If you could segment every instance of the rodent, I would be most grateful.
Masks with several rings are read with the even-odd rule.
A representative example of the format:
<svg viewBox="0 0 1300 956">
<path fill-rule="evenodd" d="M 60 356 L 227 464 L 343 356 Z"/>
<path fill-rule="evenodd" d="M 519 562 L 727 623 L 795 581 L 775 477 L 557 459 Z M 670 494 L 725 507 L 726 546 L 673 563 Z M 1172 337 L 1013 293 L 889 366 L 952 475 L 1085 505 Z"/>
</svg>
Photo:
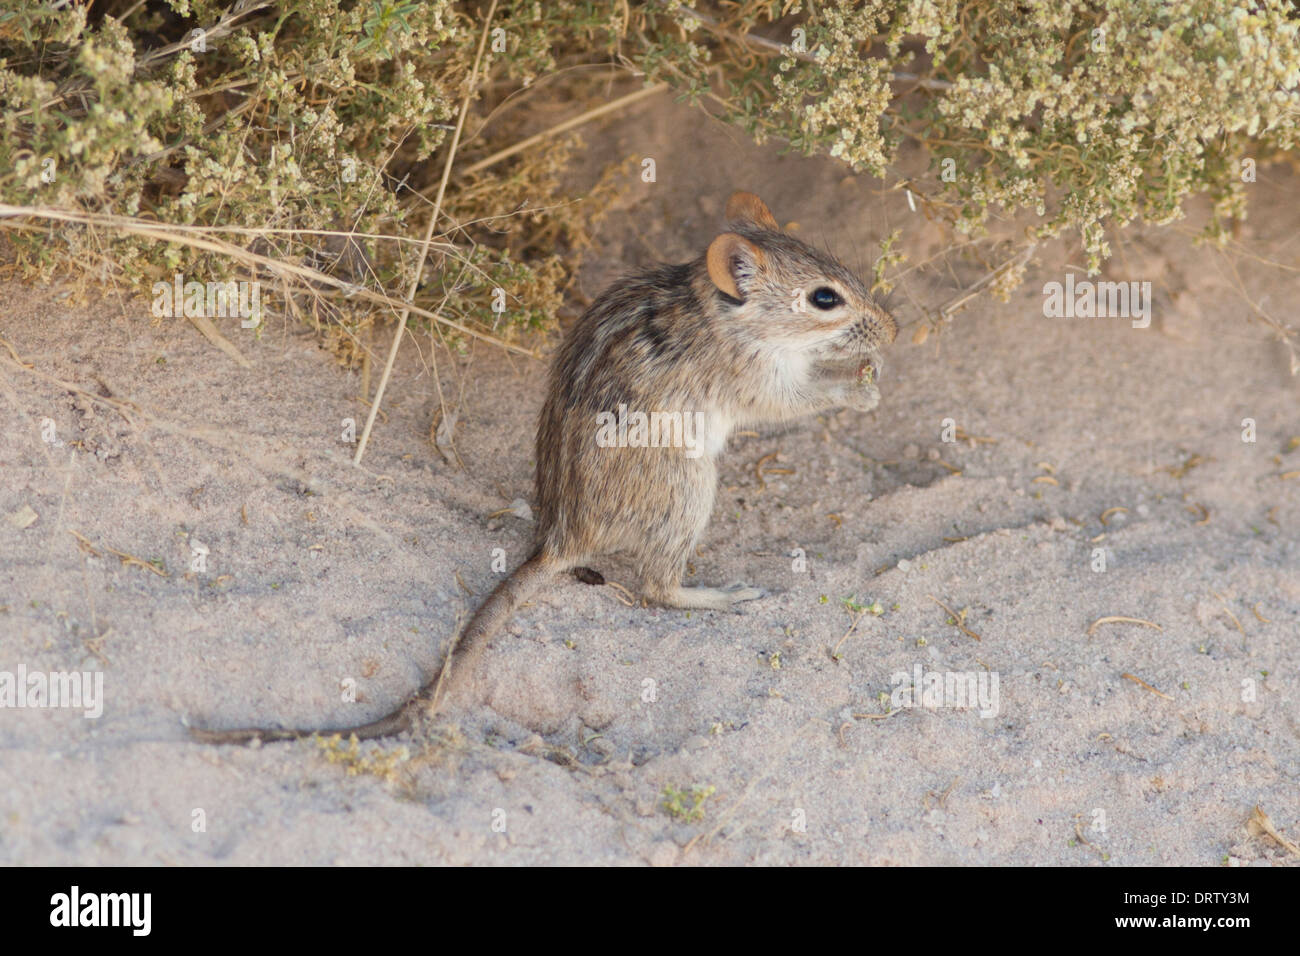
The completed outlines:
<svg viewBox="0 0 1300 956">
<path fill-rule="evenodd" d="M 727 226 L 693 262 L 656 267 L 621 279 L 599 296 L 566 334 L 552 364 L 536 440 L 537 525 L 533 552 L 479 607 L 448 652 L 438 677 L 389 716 L 361 726 L 328 730 L 193 730 L 198 739 L 215 743 L 289 739 L 321 732 L 376 738 L 410 729 L 419 715 L 437 712 L 448 676 L 457 682 L 472 674 L 487 643 L 526 599 L 559 574 L 581 568 L 598 555 L 621 551 L 633 556 L 645 600 L 675 608 L 722 610 L 763 595 L 758 589 L 737 585 L 730 588 L 686 587 L 681 582 L 687 561 L 708 526 L 717 484 L 716 461 L 733 427 L 773 422 L 836 406 L 870 410 L 878 404 L 879 347 L 896 339 L 897 323 L 857 276 L 835 259 L 781 230 L 767 206 L 754 193 L 736 192 L 725 205 Z M 597 434 L 621 408 L 646 413 L 679 413 L 702 426 L 692 447 L 674 447 L 608 446 Z"/>
</svg>

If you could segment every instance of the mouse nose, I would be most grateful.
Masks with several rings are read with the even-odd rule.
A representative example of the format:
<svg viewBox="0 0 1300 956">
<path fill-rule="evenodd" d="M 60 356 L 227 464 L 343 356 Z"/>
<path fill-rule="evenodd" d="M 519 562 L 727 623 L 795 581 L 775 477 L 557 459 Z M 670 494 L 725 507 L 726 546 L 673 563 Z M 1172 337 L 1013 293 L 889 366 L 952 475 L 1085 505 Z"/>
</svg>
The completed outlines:
<svg viewBox="0 0 1300 956">
<path fill-rule="evenodd" d="M 884 344 L 891 344 L 896 340 L 898 328 L 896 320 L 890 312 L 880 308 L 876 308 L 869 312 L 868 319 L 877 337 Z"/>
<path fill-rule="evenodd" d="M 864 311 L 851 328 L 853 338 L 872 345 L 886 345 L 894 342 L 897 335 L 897 323 L 890 313 L 877 307 L 873 307 Z"/>
</svg>

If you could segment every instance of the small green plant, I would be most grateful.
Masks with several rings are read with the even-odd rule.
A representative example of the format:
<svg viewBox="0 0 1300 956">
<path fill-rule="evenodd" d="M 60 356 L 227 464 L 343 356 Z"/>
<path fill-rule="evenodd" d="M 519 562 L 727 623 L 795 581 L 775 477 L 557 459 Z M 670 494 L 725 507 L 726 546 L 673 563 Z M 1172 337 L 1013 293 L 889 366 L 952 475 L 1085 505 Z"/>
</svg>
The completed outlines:
<svg viewBox="0 0 1300 956">
<path fill-rule="evenodd" d="M 341 766 L 348 776 L 368 775 L 377 777 L 391 783 L 400 782 L 402 768 L 410 759 L 410 753 L 404 745 L 390 750 L 377 749 L 368 754 L 362 754 L 358 738 L 352 735 L 345 744 L 339 733 L 330 736 L 314 738 L 320 752 L 329 763 Z"/>
<path fill-rule="evenodd" d="M 681 789 L 666 784 L 661 794 L 664 799 L 662 805 L 663 809 L 672 817 L 680 822 L 691 823 L 700 822 L 704 816 L 704 804 L 715 792 L 715 786 L 693 786 Z"/>
<path fill-rule="evenodd" d="M 874 600 L 869 603 L 864 603 L 855 596 L 840 599 L 845 608 L 855 615 L 869 613 L 873 616 L 880 617 L 885 614 L 885 609 L 879 600 Z"/>
</svg>

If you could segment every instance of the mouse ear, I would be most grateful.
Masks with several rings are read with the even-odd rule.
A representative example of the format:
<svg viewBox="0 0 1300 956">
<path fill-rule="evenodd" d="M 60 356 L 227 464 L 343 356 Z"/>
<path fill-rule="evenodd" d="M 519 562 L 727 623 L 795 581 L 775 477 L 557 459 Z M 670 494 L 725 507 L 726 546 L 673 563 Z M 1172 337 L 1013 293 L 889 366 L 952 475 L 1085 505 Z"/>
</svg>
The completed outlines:
<svg viewBox="0 0 1300 956">
<path fill-rule="evenodd" d="M 765 264 L 764 255 L 758 246 L 738 234 L 729 232 L 720 234 L 711 242 L 706 255 L 707 268 L 711 280 L 718 289 L 735 299 L 743 301 L 745 297 L 741 291 Z"/>
<path fill-rule="evenodd" d="M 725 207 L 725 216 L 729 225 L 742 225 L 779 231 L 779 226 L 775 218 L 766 205 L 758 196 L 749 192 L 739 191 L 732 194 Z"/>
</svg>

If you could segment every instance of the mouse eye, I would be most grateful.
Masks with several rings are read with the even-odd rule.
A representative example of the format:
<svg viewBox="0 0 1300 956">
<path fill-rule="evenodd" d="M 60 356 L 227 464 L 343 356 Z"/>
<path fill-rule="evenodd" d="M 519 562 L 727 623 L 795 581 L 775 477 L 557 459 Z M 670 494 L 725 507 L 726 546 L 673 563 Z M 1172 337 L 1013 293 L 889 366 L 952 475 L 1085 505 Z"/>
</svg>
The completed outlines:
<svg viewBox="0 0 1300 956">
<path fill-rule="evenodd" d="M 828 287 L 819 287 L 811 295 L 810 300 L 815 307 L 824 310 L 829 310 L 843 303 L 842 298 L 832 289 Z"/>
</svg>

